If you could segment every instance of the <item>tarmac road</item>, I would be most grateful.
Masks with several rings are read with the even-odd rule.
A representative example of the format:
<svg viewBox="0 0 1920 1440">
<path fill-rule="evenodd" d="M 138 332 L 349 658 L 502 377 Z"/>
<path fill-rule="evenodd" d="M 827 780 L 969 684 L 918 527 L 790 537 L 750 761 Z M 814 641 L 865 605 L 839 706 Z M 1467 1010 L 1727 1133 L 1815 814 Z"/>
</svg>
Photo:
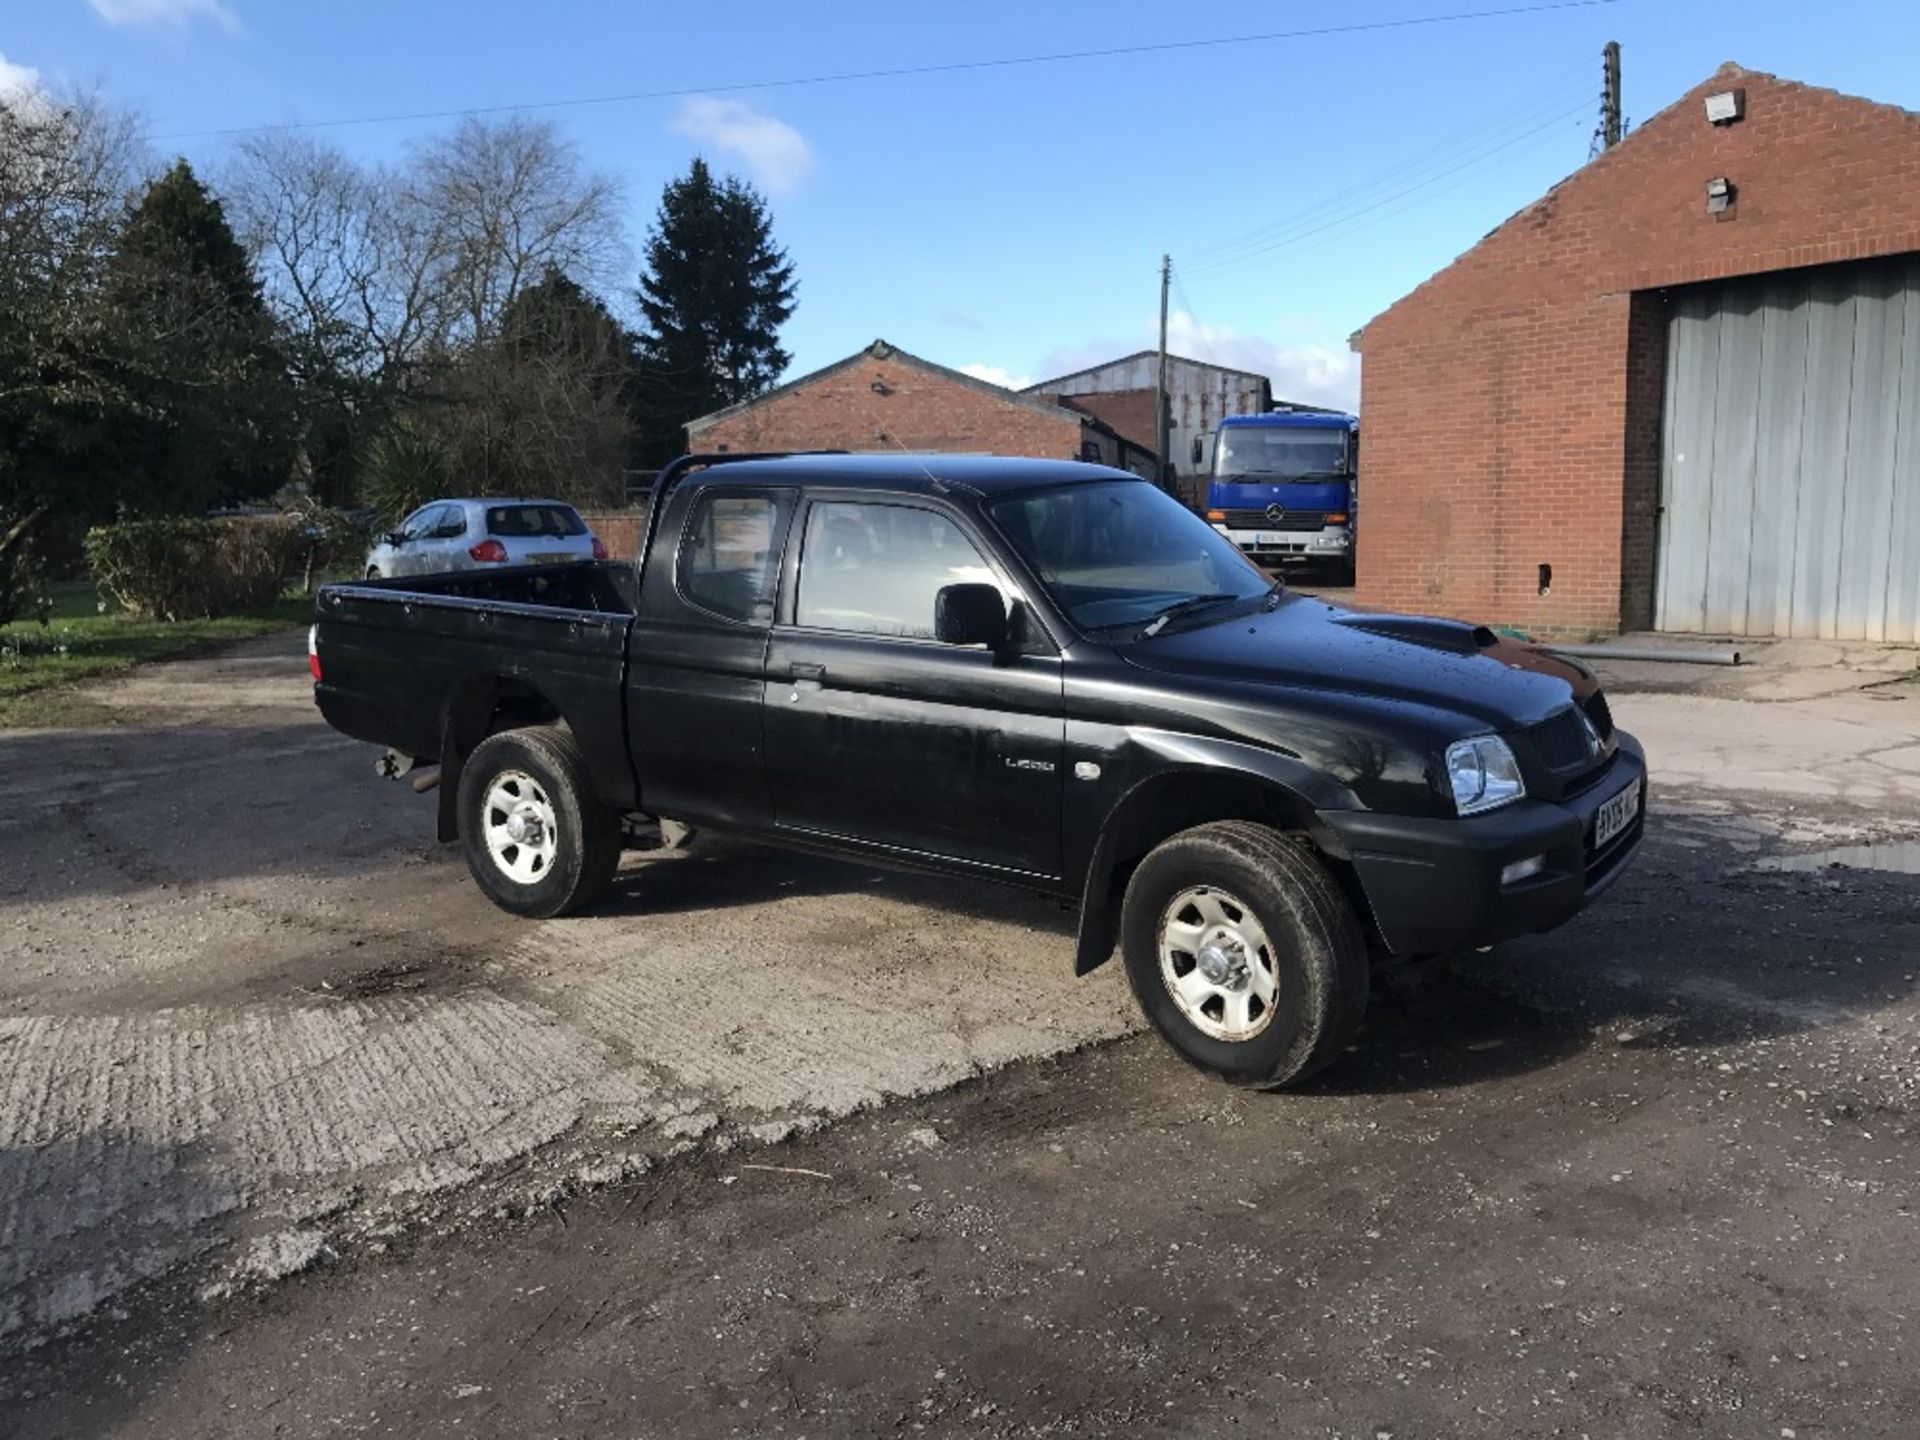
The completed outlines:
<svg viewBox="0 0 1920 1440">
<path fill-rule="evenodd" d="M 1301 1094 L 1241 1095 L 1183 1068 L 1136 1025 L 1117 973 L 1069 978 L 1069 916 L 1002 892 L 718 845 L 632 865 L 608 914 L 542 926 L 498 916 L 428 837 L 428 806 L 314 723 L 292 644 L 273 641 L 109 687 L 116 727 L 0 736 L 0 916 L 14 961 L 0 976 L 0 1399 L 8 1434 L 819 1434 L 1908 1435 L 1917 1410 L 1914 1090 L 1920 1083 L 1920 876 L 1759 868 L 1779 852 L 1920 832 L 1907 787 L 1920 689 L 1766 703 L 1729 695 L 1618 695 L 1614 708 L 1686 781 L 1658 789 L 1647 853 L 1607 901 L 1556 934 L 1390 978 L 1353 1053 Z M 1743 736 L 1767 762 L 1740 775 Z"/>
</svg>

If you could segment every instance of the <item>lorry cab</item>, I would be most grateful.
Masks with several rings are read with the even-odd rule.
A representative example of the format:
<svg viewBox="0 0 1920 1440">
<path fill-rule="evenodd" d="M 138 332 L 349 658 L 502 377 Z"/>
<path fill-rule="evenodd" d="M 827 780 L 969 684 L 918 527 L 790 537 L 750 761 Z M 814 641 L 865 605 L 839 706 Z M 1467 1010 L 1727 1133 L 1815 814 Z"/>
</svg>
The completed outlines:
<svg viewBox="0 0 1920 1440">
<path fill-rule="evenodd" d="M 1206 519 L 1258 563 L 1268 567 L 1319 565 L 1344 584 L 1353 579 L 1358 436 L 1358 418 L 1341 412 L 1294 410 L 1223 418 L 1214 440 L 1206 509 Z"/>
</svg>

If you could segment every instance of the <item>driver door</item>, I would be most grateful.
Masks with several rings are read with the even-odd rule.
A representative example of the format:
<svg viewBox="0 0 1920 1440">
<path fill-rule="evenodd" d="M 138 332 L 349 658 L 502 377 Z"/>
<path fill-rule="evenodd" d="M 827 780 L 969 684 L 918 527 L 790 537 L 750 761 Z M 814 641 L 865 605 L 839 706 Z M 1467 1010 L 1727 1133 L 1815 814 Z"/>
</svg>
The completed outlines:
<svg viewBox="0 0 1920 1440">
<path fill-rule="evenodd" d="M 797 834 L 830 837 L 984 868 L 1051 878 L 1060 874 L 1064 731 L 1061 659 L 1045 636 L 1000 655 L 933 639 L 934 597 L 943 585 L 986 580 L 1015 595 L 956 514 L 895 496 L 851 499 L 838 494 L 811 498 L 797 532 L 800 540 L 768 651 L 764 711 L 766 754 L 775 826 Z"/>
</svg>

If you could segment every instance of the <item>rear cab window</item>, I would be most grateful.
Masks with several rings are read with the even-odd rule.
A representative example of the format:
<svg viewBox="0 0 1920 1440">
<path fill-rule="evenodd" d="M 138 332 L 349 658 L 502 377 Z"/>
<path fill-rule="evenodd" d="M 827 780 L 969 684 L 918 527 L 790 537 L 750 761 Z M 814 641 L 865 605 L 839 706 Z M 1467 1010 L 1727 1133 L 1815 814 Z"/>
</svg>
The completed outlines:
<svg viewBox="0 0 1920 1440">
<path fill-rule="evenodd" d="M 487 534 L 501 538 L 571 538 L 586 535 L 587 527 L 577 512 L 569 506 L 553 503 L 488 506 L 486 514 Z"/>
<path fill-rule="evenodd" d="M 695 498 L 683 529 L 676 565 L 676 586 L 685 600 L 702 610 L 741 623 L 771 625 L 783 522 L 782 510 L 792 492 L 730 492 L 707 489 Z"/>
</svg>

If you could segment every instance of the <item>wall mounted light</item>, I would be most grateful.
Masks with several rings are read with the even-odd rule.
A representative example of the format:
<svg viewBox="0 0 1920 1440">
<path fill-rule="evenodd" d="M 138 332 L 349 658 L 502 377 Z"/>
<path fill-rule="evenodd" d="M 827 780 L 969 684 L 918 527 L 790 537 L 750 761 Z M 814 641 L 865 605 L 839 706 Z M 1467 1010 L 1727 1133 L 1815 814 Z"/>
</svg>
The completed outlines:
<svg viewBox="0 0 1920 1440">
<path fill-rule="evenodd" d="M 1729 125 L 1739 122 L 1744 116 L 1744 89 L 1736 88 L 1732 90 L 1707 95 L 1704 102 L 1706 117 L 1712 125 Z"/>
<path fill-rule="evenodd" d="M 1713 177 L 1706 182 L 1707 210 L 1708 214 L 1720 214 L 1730 209 L 1738 193 L 1732 181 L 1725 177 Z"/>
</svg>

